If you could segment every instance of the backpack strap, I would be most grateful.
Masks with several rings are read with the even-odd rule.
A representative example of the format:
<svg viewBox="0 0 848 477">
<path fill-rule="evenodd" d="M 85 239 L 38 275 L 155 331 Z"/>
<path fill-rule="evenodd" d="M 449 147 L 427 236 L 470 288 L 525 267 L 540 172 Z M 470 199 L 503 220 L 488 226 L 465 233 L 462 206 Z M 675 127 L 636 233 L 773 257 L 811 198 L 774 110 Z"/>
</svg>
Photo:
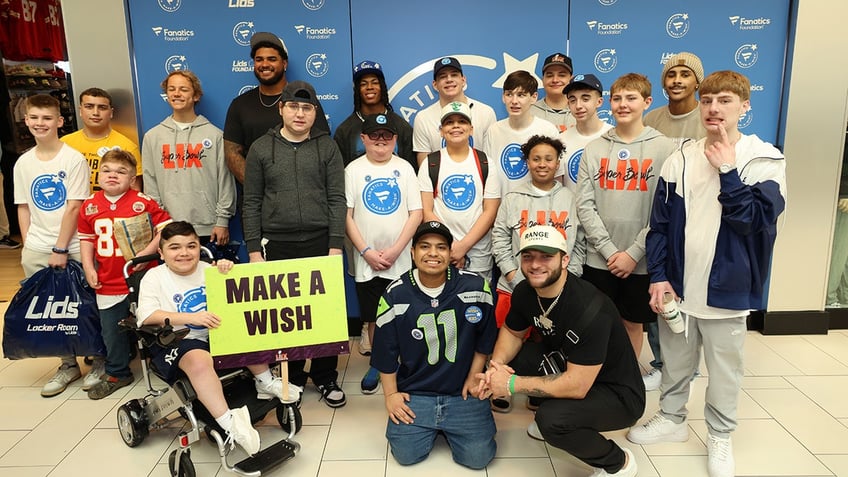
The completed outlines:
<svg viewBox="0 0 848 477">
<path fill-rule="evenodd" d="M 441 160 L 441 155 L 440 151 L 436 151 L 428 154 L 427 159 L 429 176 L 431 180 L 433 190 L 433 194 L 434 200 L 437 195 L 438 191 L 437 185 L 440 166 Z"/>
<path fill-rule="evenodd" d="M 433 189 L 433 194 L 434 200 L 437 195 L 438 187 L 437 189 L 438 178 L 441 160 L 441 154 L 439 150 L 431 153 L 427 155 L 428 170 Z M 489 171 L 488 159 L 485 153 L 482 151 L 472 148 L 475 159 L 476 166 L 479 174 L 482 180 L 483 188 L 485 188 L 485 186 Z"/>
</svg>

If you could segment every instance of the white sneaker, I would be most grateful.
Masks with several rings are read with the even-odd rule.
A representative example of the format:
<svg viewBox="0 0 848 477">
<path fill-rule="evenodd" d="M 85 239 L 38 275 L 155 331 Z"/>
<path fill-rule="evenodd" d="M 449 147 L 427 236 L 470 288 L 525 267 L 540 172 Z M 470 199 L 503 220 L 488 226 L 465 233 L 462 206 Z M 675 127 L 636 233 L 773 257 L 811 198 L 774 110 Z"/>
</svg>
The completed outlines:
<svg viewBox="0 0 848 477">
<path fill-rule="evenodd" d="M 105 374 L 105 359 L 102 357 L 95 357 L 90 370 L 83 380 L 82 390 L 87 391 L 101 382 L 103 377 Z"/>
<path fill-rule="evenodd" d="M 708 475 L 711 477 L 733 477 L 735 474 L 735 465 L 731 441 L 730 438 L 720 438 L 709 434 L 707 443 L 708 461 Z"/>
<path fill-rule="evenodd" d="M 265 383 L 255 378 L 255 385 L 257 392 L 257 398 L 263 400 L 269 400 L 275 397 L 285 404 L 297 402 L 302 392 L 302 388 L 293 384 L 289 383 L 288 388 L 288 396 L 283 396 L 283 383 L 281 378 L 275 376 L 270 380 Z"/>
<path fill-rule="evenodd" d="M 634 477 L 637 475 L 638 469 L 633 453 L 627 448 L 622 448 L 626 456 L 626 461 L 625 466 L 621 468 L 618 472 L 611 474 L 607 472 L 602 468 L 597 468 L 593 474 L 589 477 L 603 477 L 607 476 L 626 477 Z"/>
<path fill-rule="evenodd" d="M 368 330 L 368 323 L 363 323 L 361 333 L 359 344 L 359 351 L 361 355 L 366 356 L 370 356 L 372 348 Z"/>
<path fill-rule="evenodd" d="M 41 395 L 44 397 L 51 397 L 60 394 L 67 388 L 68 384 L 80 378 L 81 373 L 78 365 L 68 366 L 63 364 L 49 381 L 44 386 L 41 391 Z"/>
<path fill-rule="evenodd" d="M 527 432 L 528 436 L 536 440 L 543 441 L 545 440 L 541 433 L 535 420 L 533 420 L 527 428 Z"/>
<path fill-rule="evenodd" d="M 688 440 L 689 432 L 688 426 L 685 421 L 683 423 L 677 424 L 657 413 L 647 422 L 639 426 L 632 427 L 627 434 L 627 439 L 632 442 L 638 444 L 653 444 L 663 442 L 684 442 Z"/>
<path fill-rule="evenodd" d="M 252 456 L 258 452 L 260 448 L 260 437 L 258 431 L 253 427 L 250 416 L 249 411 L 245 405 L 239 408 L 230 410 L 232 417 L 231 429 L 229 431 L 229 436 L 227 440 L 231 448 L 233 447 L 233 441 L 241 446 L 247 454 Z"/>
<path fill-rule="evenodd" d="M 646 391 L 651 391 L 659 389 L 661 384 L 662 374 L 661 369 L 656 368 L 652 368 L 648 373 L 642 376 L 643 381 Z"/>
</svg>

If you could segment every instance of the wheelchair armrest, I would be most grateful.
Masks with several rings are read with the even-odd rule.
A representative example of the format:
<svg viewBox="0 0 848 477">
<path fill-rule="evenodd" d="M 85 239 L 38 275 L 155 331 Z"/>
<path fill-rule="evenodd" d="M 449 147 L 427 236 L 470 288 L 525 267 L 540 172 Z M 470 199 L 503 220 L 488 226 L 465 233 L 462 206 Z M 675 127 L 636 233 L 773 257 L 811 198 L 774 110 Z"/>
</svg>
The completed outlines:
<svg viewBox="0 0 848 477">
<path fill-rule="evenodd" d="M 143 342 L 148 347 L 154 344 L 164 347 L 174 347 L 180 341 L 190 332 L 190 328 L 183 328 L 175 330 L 171 324 L 169 319 L 165 318 L 165 325 L 147 325 L 137 326 L 132 318 L 127 318 L 121 322 L 132 320 L 132 328 Z"/>
</svg>

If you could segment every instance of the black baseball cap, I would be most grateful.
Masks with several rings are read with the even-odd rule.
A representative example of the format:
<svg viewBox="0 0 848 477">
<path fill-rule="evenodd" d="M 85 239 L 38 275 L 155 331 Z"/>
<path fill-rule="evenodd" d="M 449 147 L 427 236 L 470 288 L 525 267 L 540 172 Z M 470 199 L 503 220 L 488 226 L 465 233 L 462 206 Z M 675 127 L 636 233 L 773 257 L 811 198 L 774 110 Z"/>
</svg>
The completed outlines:
<svg viewBox="0 0 848 477">
<path fill-rule="evenodd" d="M 573 77 L 569 84 L 564 87 L 563 94 L 567 94 L 571 91 L 582 87 L 598 91 L 599 93 L 603 94 L 603 89 L 600 81 L 594 74 L 578 74 Z"/>
<path fill-rule="evenodd" d="M 440 235 L 446 239 L 448 246 L 452 245 L 453 238 L 451 233 L 445 225 L 436 221 L 424 221 L 417 229 L 413 237 L 413 247 L 424 235 L 433 234 Z"/>
<path fill-rule="evenodd" d="M 568 70 L 570 74 L 573 73 L 573 69 L 572 62 L 571 58 L 566 55 L 562 53 L 554 53 L 546 58 L 544 61 L 542 70 L 543 74 L 546 69 L 551 66 L 555 65 L 559 65 L 564 67 Z"/>
<path fill-rule="evenodd" d="M 439 72 L 443 69 L 447 67 L 451 67 L 457 69 L 462 75 L 462 67 L 460 63 L 456 58 L 452 57 L 445 57 L 440 59 L 435 62 L 433 70 L 434 81 L 437 77 Z"/>
<path fill-rule="evenodd" d="M 284 103 L 287 102 L 299 102 L 308 103 L 318 107 L 320 104 L 314 89 L 310 84 L 304 81 L 294 81 L 288 83 L 284 89 L 281 96 L 280 101 Z"/>
<path fill-rule="evenodd" d="M 397 133 L 390 123 L 388 117 L 384 114 L 376 114 L 374 115 L 366 115 L 362 124 L 362 133 L 367 135 L 368 134 L 380 130 L 386 130 L 396 135 Z"/>
</svg>

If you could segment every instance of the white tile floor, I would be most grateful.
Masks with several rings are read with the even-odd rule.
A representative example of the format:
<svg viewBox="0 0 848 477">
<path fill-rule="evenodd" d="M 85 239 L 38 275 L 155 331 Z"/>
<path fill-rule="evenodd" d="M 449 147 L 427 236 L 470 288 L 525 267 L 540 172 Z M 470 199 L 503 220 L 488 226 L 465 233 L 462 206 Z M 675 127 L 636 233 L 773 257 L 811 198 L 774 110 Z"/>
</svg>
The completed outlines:
<svg viewBox="0 0 848 477">
<path fill-rule="evenodd" d="M 739 429 L 733 434 L 737 476 L 848 476 L 848 331 L 833 331 L 827 336 L 765 336 L 750 331 L 746 344 L 746 372 L 739 404 Z M 2 359 L 0 363 L 0 476 L 51 476 L 72 477 L 107 476 L 168 476 L 167 456 L 174 447 L 178 428 L 155 431 L 137 448 L 127 448 L 118 436 L 115 409 L 130 398 L 144 396 L 145 388 L 140 381 L 101 401 L 90 401 L 79 388 L 81 380 L 56 398 L 40 398 L 39 389 L 53 373 L 58 360 L 44 359 L 13 361 Z M 363 396 L 358 386 L 368 361 L 357 353 L 353 343 L 354 355 L 342 357 L 339 370 L 349 403 L 334 411 L 318 401 L 318 393 L 310 385 L 305 394 L 303 408 L 304 427 L 296 438 L 302 445 L 302 452 L 269 475 L 336 477 L 340 475 L 376 477 L 451 475 L 562 477 L 588 476 L 592 470 L 563 452 L 527 437 L 524 431 L 532 416 L 519 397 L 511 414 L 496 414 L 498 451 L 494 462 L 484 471 L 472 471 L 454 464 L 442 438 L 426 462 L 410 467 L 400 467 L 389 453 L 384 435 L 386 418 L 381 395 Z M 693 432 L 687 443 L 640 446 L 625 441 L 625 430 L 608 433 L 611 438 L 635 451 L 641 477 L 706 477 L 705 429 L 702 406 L 707 377 L 700 377 L 694 382 L 689 424 Z M 192 458 L 199 476 L 231 475 L 222 470 L 214 447 L 204 439 L 193 447 Z M 273 442 L 282 434 L 272 413 L 259 428 L 264 442 Z M 647 417 L 657 410 L 659 393 L 648 393 Z M 642 359 L 643 365 L 649 361 L 647 347 Z"/>
</svg>

